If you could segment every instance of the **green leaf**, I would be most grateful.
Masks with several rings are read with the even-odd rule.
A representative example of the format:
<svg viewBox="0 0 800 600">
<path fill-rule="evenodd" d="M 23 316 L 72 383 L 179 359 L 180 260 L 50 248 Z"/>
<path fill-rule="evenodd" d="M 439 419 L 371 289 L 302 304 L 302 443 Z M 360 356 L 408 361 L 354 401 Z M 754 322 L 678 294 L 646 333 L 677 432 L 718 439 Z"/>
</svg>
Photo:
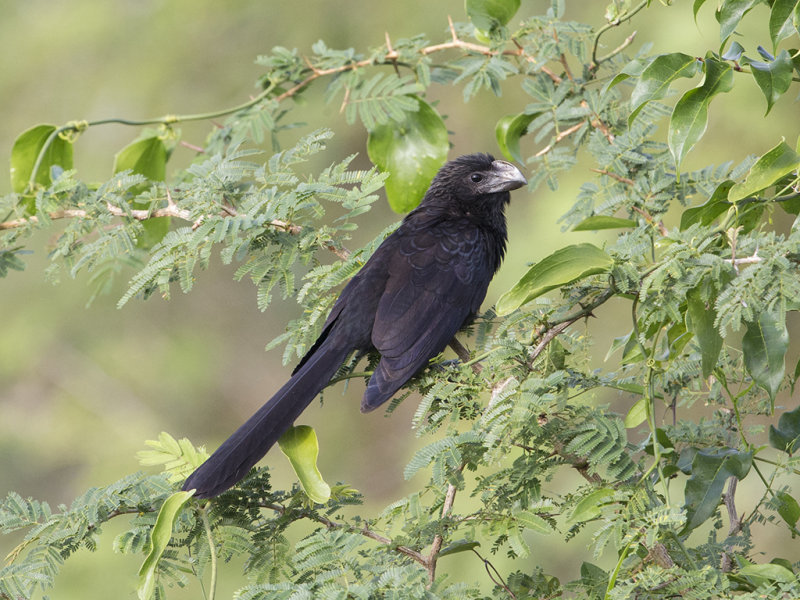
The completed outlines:
<svg viewBox="0 0 800 600">
<path fill-rule="evenodd" d="M 728 197 L 731 202 L 736 202 L 759 192 L 775 184 L 778 180 L 800 168 L 800 154 L 797 153 L 783 141 L 760 157 L 751 168 L 745 181 L 732 186 Z"/>
<path fill-rule="evenodd" d="M 608 498 L 612 497 L 616 492 L 610 488 L 600 488 L 583 497 L 578 503 L 569 518 L 567 523 L 580 523 L 592 520 L 600 516 L 601 512 L 600 506 L 605 503 Z"/>
<path fill-rule="evenodd" d="M 740 570 L 739 574 L 750 579 L 755 587 L 774 582 L 785 583 L 791 583 L 796 581 L 796 577 L 792 571 L 779 564 L 768 563 L 762 564 L 747 565 Z"/>
<path fill-rule="evenodd" d="M 752 75 L 767 100 L 767 109 L 765 114 L 769 113 L 772 107 L 779 97 L 788 91 L 791 86 L 794 66 L 791 56 L 787 50 L 782 50 L 775 59 L 767 62 L 749 60 L 742 63 L 750 65 Z"/>
<path fill-rule="evenodd" d="M 323 479 L 317 466 L 317 459 L 319 452 L 318 440 L 313 428 L 309 426 L 297 426 L 291 428 L 279 438 L 279 445 L 281 450 L 288 458 L 307 496 L 316 503 L 325 504 L 330 498 L 331 491 L 329 485 Z"/>
<path fill-rule="evenodd" d="M 592 231 L 623 228 L 632 228 L 637 226 L 637 222 L 634 220 L 610 216 L 598 215 L 594 215 L 584 220 L 574 227 L 572 231 Z"/>
<path fill-rule="evenodd" d="M 669 147 L 675 161 L 676 169 L 680 169 L 680 164 L 687 153 L 699 140 L 705 132 L 707 125 L 709 104 L 715 95 L 730 91 L 733 86 L 733 71 L 731 65 L 707 57 L 704 61 L 705 69 L 705 77 L 703 83 L 699 86 L 686 92 L 677 103 L 670 119 L 668 138 Z"/>
<path fill-rule="evenodd" d="M 128 170 L 145 177 L 151 181 L 164 181 L 166 176 L 166 165 L 168 153 L 164 143 L 158 136 L 150 136 L 131 143 L 116 154 L 113 170 L 114 174 Z M 142 224 L 145 234 L 138 242 L 139 247 L 150 248 L 163 239 L 169 229 L 170 223 L 170 217 L 159 217 L 145 220 Z M 130 189 L 135 195 L 147 189 L 147 184 L 141 184 Z M 148 209 L 149 205 L 142 203 L 134 203 L 134 207 L 138 209 Z"/>
<path fill-rule="evenodd" d="M 601 96 L 603 96 L 613 87 L 619 83 L 631 77 L 638 77 L 646 67 L 647 63 L 639 59 L 634 59 L 627 64 L 601 89 Z"/>
<path fill-rule="evenodd" d="M 730 189 L 734 186 L 734 181 L 726 180 L 719 184 L 709 200 L 701 206 L 695 207 L 685 210 L 681 216 L 680 228 L 681 232 L 697 222 L 703 225 L 708 225 L 720 215 L 728 210 L 732 204 L 727 200 Z"/>
<path fill-rule="evenodd" d="M 149 550 L 141 566 L 138 574 L 139 578 L 137 593 L 140 600 L 148 600 L 154 597 L 158 562 L 163 554 L 172 536 L 172 532 L 175 521 L 181 509 L 195 492 L 180 491 L 173 494 L 165 500 L 160 509 L 152 530 Z"/>
<path fill-rule="evenodd" d="M 466 0 L 465 5 L 466 12 L 472 22 L 477 29 L 486 32 L 496 28 L 507 24 L 518 10 L 520 6 L 520 0 Z"/>
<path fill-rule="evenodd" d="M 716 366 L 718 358 L 722 348 L 723 340 L 714 324 L 717 314 L 712 302 L 706 302 L 701 299 L 700 289 L 696 288 L 687 293 L 687 302 L 686 323 L 687 329 L 693 333 L 701 350 L 701 368 L 703 377 L 706 378 L 710 376 Z"/>
<path fill-rule="evenodd" d="M 57 128 L 53 125 L 43 124 L 32 127 L 18 136 L 12 147 L 10 163 L 10 177 L 13 192 L 20 194 L 25 192 L 33 173 L 34 166 L 46 142 L 53 135 Z M 34 182 L 47 187 L 52 182 L 51 175 L 51 167 L 57 166 L 64 170 L 72 169 L 73 165 L 73 148 L 72 143 L 57 135 L 52 140 L 44 154 L 38 168 Z"/>
<path fill-rule="evenodd" d="M 416 112 L 408 112 L 402 122 L 391 122 L 377 127 L 368 133 L 367 150 L 370 159 L 380 171 L 389 173 L 385 186 L 388 201 L 392 209 L 399 213 L 408 212 L 417 206 L 422 199 L 433 177 L 446 160 L 449 147 L 447 129 L 442 119 L 432 107 L 417 97 L 420 109 Z"/>
<path fill-rule="evenodd" d="M 794 9 L 792 18 L 793 24 L 799 35 L 800 33 L 800 2 L 798 2 Z"/>
<path fill-rule="evenodd" d="M 744 15 L 752 9 L 757 4 L 762 0 L 724 0 L 723 4 L 716 13 L 716 18 L 720 25 L 720 39 L 723 44 L 733 33 Z"/>
<path fill-rule="evenodd" d="M 800 517 L 800 504 L 790 495 L 784 492 L 778 492 L 774 495 L 778 505 L 777 508 L 779 514 L 790 527 L 794 527 Z"/>
<path fill-rule="evenodd" d="M 502 153 L 508 160 L 523 163 L 524 161 L 521 155 L 520 144 L 520 139 L 527 131 L 528 125 L 537 117 L 539 113 L 533 114 L 527 114 L 523 113 L 518 115 L 509 115 L 500 119 L 496 125 L 495 132 L 498 145 Z"/>
<path fill-rule="evenodd" d="M 629 126 L 648 101 L 656 100 L 664 97 L 667 93 L 671 84 L 678 78 L 692 77 L 698 72 L 700 64 L 695 57 L 677 52 L 658 56 L 643 70 L 631 95 L 631 112 L 628 118 Z"/>
<path fill-rule="evenodd" d="M 125 147 L 116 154 L 113 170 L 113 174 L 128 170 L 145 177 L 152 181 L 165 181 L 167 154 L 166 146 L 158 136 L 151 136 L 134 142 Z"/>
<path fill-rule="evenodd" d="M 602 250 L 591 244 L 585 243 L 565 247 L 555 252 L 531 267 L 519 281 L 498 300 L 496 308 L 497 314 L 501 316 L 507 315 L 522 305 L 551 290 L 595 274 L 607 272 L 613 263 L 612 259 Z"/>
<path fill-rule="evenodd" d="M 624 423 L 626 428 L 630 429 L 640 426 L 647 418 L 647 412 L 648 398 L 642 397 L 630 408 L 625 418 Z"/>
<path fill-rule="evenodd" d="M 524 510 L 516 514 L 515 518 L 519 524 L 523 525 L 527 529 L 544 534 L 549 534 L 553 532 L 553 529 L 545 519 L 535 513 Z"/>
<path fill-rule="evenodd" d="M 769 22 L 769 30 L 770 36 L 773 46 L 773 52 L 777 49 L 778 44 L 784 39 L 793 35 L 793 15 L 800 7 L 800 0 L 775 0 L 772 5 Z"/>
<path fill-rule="evenodd" d="M 706 450 L 697 451 L 692 461 L 691 477 L 687 480 L 685 488 L 685 499 L 687 515 L 686 532 L 694 529 L 712 517 L 721 501 L 724 484 L 729 477 L 735 477 L 740 480 L 744 478 L 749 471 L 752 461 L 752 452 L 740 452 L 733 450 L 724 450 L 720 452 L 713 452 Z"/>
<path fill-rule="evenodd" d="M 790 411 L 784 412 L 779 419 L 777 428 L 771 425 L 769 431 L 769 442 L 772 447 L 792 455 L 800 445 L 800 407 Z"/>
<path fill-rule="evenodd" d="M 758 322 L 746 322 L 746 331 L 742 339 L 742 347 L 745 366 L 757 385 L 767 391 L 772 403 L 783 380 L 785 365 L 785 356 L 789 342 L 789 337 L 785 322 L 785 316 L 771 312 L 763 312 L 759 315 Z"/>
<path fill-rule="evenodd" d="M 693 15 L 696 23 L 696 21 L 698 12 L 702 6 L 706 1 L 707 0 L 694 0 L 693 5 Z"/>
<path fill-rule="evenodd" d="M 473 549 L 480 546 L 480 543 L 476 541 L 466 540 L 459 540 L 450 544 L 441 550 L 439 552 L 436 556 L 438 558 L 449 555 L 472 550 Z"/>
</svg>

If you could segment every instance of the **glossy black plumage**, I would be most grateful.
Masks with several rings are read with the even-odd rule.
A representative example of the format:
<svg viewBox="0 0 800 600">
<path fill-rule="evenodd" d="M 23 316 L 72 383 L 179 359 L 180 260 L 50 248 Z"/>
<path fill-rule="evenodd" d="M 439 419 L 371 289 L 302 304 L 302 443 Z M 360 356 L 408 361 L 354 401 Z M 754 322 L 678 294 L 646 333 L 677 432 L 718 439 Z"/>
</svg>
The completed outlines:
<svg viewBox="0 0 800 600">
<path fill-rule="evenodd" d="M 507 236 L 504 209 L 510 198 L 509 192 L 527 183 L 515 166 L 482 153 L 459 157 L 441 167 L 419 207 L 407 215 L 400 227 L 389 236 L 345 287 L 327 319 L 320 337 L 295 369 L 289 381 L 184 482 L 183 490 L 196 489 L 198 498 L 219 495 L 242 478 L 302 413 L 352 352 L 377 350 L 382 356 L 368 384 L 360 407 L 363 412 L 371 411 L 392 397 L 429 359 L 443 351 L 455 334 L 479 309 L 491 279 L 503 259 Z"/>
</svg>

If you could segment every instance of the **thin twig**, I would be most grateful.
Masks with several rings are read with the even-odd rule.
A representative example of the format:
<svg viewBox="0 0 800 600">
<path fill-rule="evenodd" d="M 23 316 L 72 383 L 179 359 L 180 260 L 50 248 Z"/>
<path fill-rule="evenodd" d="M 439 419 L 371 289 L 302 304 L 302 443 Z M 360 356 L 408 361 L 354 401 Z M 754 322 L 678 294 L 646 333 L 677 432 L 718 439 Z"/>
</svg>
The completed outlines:
<svg viewBox="0 0 800 600">
<path fill-rule="evenodd" d="M 604 61 L 615 55 L 615 50 L 607 55 L 599 59 L 597 57 L 600 37 L 611 28 L 616 27 L 629 20 L 640 11 L 650 4 L 650 0 L 643 0 L 637 6 L 630 9 L 598 30 L 595 36 L 592 53 L 591 69 L 595 69 Z M 624 49 L 624 46 L 618 50 Z"/>
<path fill-rule="evenodd" d="M 597 59 L 597 63 L 600 64 L 608 60 L 614 56 L 620 53 L 628 46 L 633 42 L 638 32 L 636 30 L 630 35 L 616 48 L 607 54 Z"/>
<path fill-rule="evenodd" d="M 614 143 L 615 137 L 611 132 L 609 127 L 604 123 L 596 112 L 592 111 L 594 118 L 590 121 L 590 125 L 594 128 L 602 132 L 604 136 L 605 136 L 609 143 Z M 588 110 L 590 105 L 584 100 L 580 101 L 580 106 Z"/>
<path fill-rule="evenodd" d="M 728 481 L 728 487 L 723 496 L 723 502 L 728 513 L 730 523 L 729 525 L 728 538 L 737 535 L 741 529 L 742 521 L 738 516 L 735 504 L 735 496 L 738 480 L 735 476 L 731 476 Z M 723 552 L 722 559 L 721 570 L 727 573 L 733 569 L 732 544 L 727 544 L 727 549 Z"/>
<path fill-rule="evenodd" d="M 597 173 L 608 176 L 609 177 L 627 185 L 635 185 L 634 181 L 628 178 L 626 178 L 617 174 L 606 170 L 591 168 L 590 170 Z"/>
<path fill-rule="evenodd" d="M 555 138 L 553 142 L 535 154 L 534 157 L 539 157 L 544 155 L 551 151 L 555 146 L 558 143 L 568 136 L 582 128 L 585 124 L 585 121 L 582 121 L 559 133 Z"/>
<path fill-rule="evenodd" d="M 390 547 L 396 551 L 427 567 L 427 558 L 420 553 L 406 546 L 395 544 L 392 540 L 381 535 L 369 529 L 366 525 L 361 528 L 356 528 L 346 524 L 336 522 L 330 519 L 308 511 L 304 511 L 294 514 L 302 518 L 306 518 L 319 523 L 330 529 L 342 529 L 356 533 Z M 271 503 L 260 506 L 269 509 L 284 515 L 288 512 L 286 508 L 278 504 Z"/>
<path fill-rule="evenodd" d="M 473 553 L 477 555 L 480 560 L 484 563 L 484 566 L 489 577 L 494 584 L 502 587 L 508 594 L 511 599 L 516 600 L 516 596 L 506 583 L 497 569 L 489 560 L 485 558 L 474 548 L 472 548 Z"/>
<path fill-rule="evenodd" d="M 633 206 L 632 209 L 639 214 L 644 217 L 647 223 L 652 225 L 657 228 L 660 234 L 664 237 L 668 236 L 668 231 L 665 225 L 661 221 L 657 221 L 649 212 L 645 210 L 635 206 Z"/>
</svg>

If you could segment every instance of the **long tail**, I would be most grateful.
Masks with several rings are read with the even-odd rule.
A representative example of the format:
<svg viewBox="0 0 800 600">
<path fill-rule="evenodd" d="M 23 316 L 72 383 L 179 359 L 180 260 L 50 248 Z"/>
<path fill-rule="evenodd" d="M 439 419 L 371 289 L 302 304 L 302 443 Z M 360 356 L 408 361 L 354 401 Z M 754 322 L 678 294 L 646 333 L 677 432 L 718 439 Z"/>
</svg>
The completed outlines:
<svg viewBox="0 0 800 600">
<path fill-rule="evenodd" d="M 285 385 L 234 433 L 198 468 L 188 477 L 183 486 L 184 490 L 196 489 L 195 497 L 204 498 L 214 497 L 236 484 L 258 462 L 286 431 L 330 380 L 344 361 L 351 349 L 328 338 L 301 366 Z"/>
</svg>

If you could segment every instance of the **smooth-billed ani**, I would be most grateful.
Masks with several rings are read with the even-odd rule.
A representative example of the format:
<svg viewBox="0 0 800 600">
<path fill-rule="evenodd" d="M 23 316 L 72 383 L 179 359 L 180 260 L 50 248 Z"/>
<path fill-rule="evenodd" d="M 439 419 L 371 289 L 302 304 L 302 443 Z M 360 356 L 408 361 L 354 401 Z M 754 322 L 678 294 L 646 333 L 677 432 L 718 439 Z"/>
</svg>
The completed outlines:
<svg viewBox="0 0 800 600">
<path fill-rule="evenodd" d="M 432 358 L 443 351 L 460 328 L 476 314 L 505 253 L 507 233 L 504 209 L 510 198 L 509 192 L 528 183 L 516 166 L 486 154 L 471 154 L 446 163 L 435 176 L 419 207 L 407 215 L 399 228 L 388 237 L 342 291 L 332 309 L 315 344 L 298 364 L 288 382 L 188 477 L 182 489 L 196 489 L 196 497 L 214 497 L 237 483 L 287 430 L 335 374 L 351 353 L 377 350 L 382 357 L 368 383 L 361 405 L 362 412 L 371 411 L 390 398 Z"/>
</svg>

